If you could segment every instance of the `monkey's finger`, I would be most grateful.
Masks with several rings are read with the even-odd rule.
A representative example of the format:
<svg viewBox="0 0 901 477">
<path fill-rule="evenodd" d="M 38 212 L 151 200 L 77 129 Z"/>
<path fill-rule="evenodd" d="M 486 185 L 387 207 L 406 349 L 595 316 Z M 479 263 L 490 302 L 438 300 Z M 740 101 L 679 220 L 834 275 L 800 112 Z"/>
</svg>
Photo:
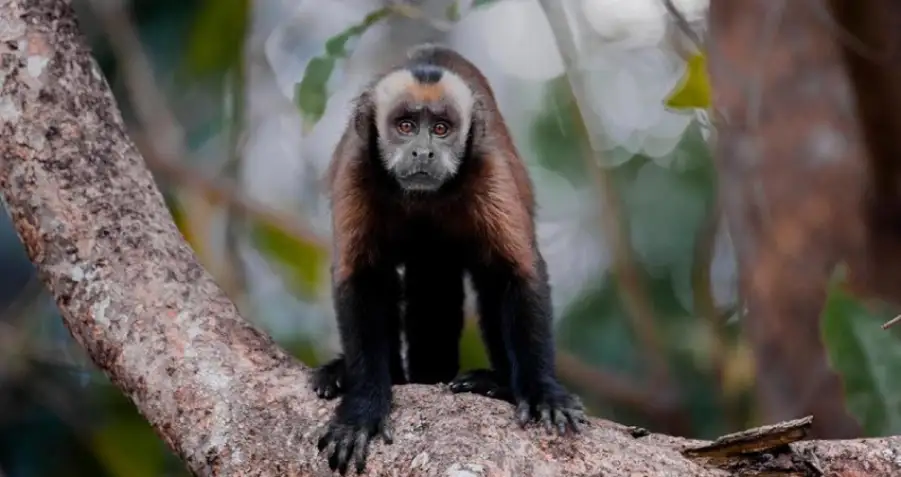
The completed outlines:
<svg viewBox="0 0 901 477">
<path fill-rule="evenodd" d="M 579 433 L 582 429 L 582 423 L 586 423 L 587 421 L 583 415 L 580 416 L 581 413 L 575 412 L 566 412 L 565 415 L 567 420 L 570 427 L 574 433 Z"/>
<path fill-rule="evenodd" d="M 545 429 L 547 434 L 553 434 L 551 415 L 551 410 L 549 404 L 542 404 L 538 406 L 539 415 L 539 419 Z"/>
<path fill-rule="evenodd" d="M 523 401 L 518 404 L 516 411 L 516 420 L 520 427 L 524 428 L 530 419 L 530 411 L 531 411 L 529 403 L 525 401 Z"/>
<path fill-rule="evenodd" d="M 352 458 L 355 464 L 355 470 L 357 474 L 361 474 L 365 467 L 366 462 L 368 458 L 369 442 L 369 437 L 367 432 L 358 432 L 356 438 L 354 445 L 354 450 Z"/>
<path fill-rule="evenodd" d="M 356 437 L 355 433 L 347 432 L 343 437 L 340 443 L 340 452 L 338 456 L 339 472 L 342 476 L 346 473 L 354 448 Z"/>
<path fill-rule="evenodd" d="M 474 389 L 475 385 L 472 381 L 456 381 L 451 383 L 449 387 L 452 392 L 455 393 L 471 392 Z"/>
<path fill-rule="evenodd" d="M 553 420 L 556 425 L 557 431 L 559 435 L 563 435 L 566 433 L 566 429 L 568 421 L 568 418 L 565 412 L 559 409 L 555 409 L 553 412 Z"/>
<path fill-rule="evenodd" d="M 328 462 L 330 469 L 334 471 L 338 468 L 338 456 L 340 449 L 340 444 L 336 443 L 336 448 L 332 449 L 329 455 Z"/>
<path fill-rule="evenodd" d="M 326 429 L 324 433 L 319 437 L 317 444 L 318 451 L 321 453 L 331 442 L 332 438 L 331 440 L 332 434 L 331 429 Z"/>
<path fill-rule="evenodd" d="M 584 412 L 585 411 L 579 410 L 573 410 L 569 411 L 572 415 L 574 419 L 581 423 L 585 424 L 589 423 L 588 418 Z"/>
<path fill-rule="evenodd" d="M 391 424 L 386 419 L 380 424 L 378 433 L 382 438 L 385 443 L 389 445 L 393 443 L 393 429 Z"/>
<path fill-rule="evenodd" d="M 324 386 L 322 387 L 317 387 L 316 390 L 318 397 L 325 399 L 331 399 L 333 396 L 332 390 L 330 387 Z"/>
<path fill-rule="evenodd" d="M 343 444 L 339 446 L 340 451 L 337 454 L 337 469 L 340 475 L 344 475 L 346 472 L 349 460 L 349 456 L 351 450 L 348 445 Z"/>
</svg>

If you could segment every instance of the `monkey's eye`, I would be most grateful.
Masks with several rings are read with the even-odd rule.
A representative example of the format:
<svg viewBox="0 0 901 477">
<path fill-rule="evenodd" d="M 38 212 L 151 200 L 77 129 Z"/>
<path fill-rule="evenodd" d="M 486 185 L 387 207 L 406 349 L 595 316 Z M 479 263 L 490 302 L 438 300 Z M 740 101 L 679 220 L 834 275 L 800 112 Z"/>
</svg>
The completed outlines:
<svg viewBox="0 0 901 477">
<path fill-rule="evenodd" d="M 415 125 L 412 121 L 408 120 L 402 120 L 397 123 L 397 129 L 400 133 L 405 135 L 412 134 L 415 129 Z"/>
<path fill-rule="evenodd" d="M 438 136 L 442 137 L 446 136 L 449 132 L 450 128 L 446 123 L 440 122 L 434 125 L 432 129 L 433 133 Z"/>
</svg>

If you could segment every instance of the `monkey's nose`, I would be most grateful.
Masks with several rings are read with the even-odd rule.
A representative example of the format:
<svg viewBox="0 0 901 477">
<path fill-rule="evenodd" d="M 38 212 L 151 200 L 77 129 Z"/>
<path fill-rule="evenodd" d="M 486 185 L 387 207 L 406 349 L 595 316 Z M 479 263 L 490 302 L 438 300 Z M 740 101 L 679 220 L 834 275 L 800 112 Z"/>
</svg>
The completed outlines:
<svg viewBox="0 0 901 477">
<path fill-rule="evenodd" d="M 431 159 L 434 158 L 434 153 L 432 150 L 425 148 L 421 148 L 417 149 L 413 149 L 412 154 L 413 158 L 427 158 Z"/>
</svg>

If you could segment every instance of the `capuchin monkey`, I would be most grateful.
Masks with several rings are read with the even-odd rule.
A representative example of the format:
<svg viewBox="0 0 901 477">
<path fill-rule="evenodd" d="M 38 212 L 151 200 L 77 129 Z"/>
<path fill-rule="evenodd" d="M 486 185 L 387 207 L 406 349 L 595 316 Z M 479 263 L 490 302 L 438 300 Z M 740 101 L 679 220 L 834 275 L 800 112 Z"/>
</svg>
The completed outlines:
<svg viewBox="0 0 901 477">
<path fill-rule="evenodd" d="M 329 170 L 334 246 L 332 273 L 333 297 L 344 355 L 315 370 L 313 384 L 319 396 L 341 398 L 329 425 L 317 444 L 320 452 L 328 448 L 329 467 L 344 474 L 351 463 L 362 473 L 372 439 L 378 434 L 389 444 L 393 439 L 388 420 L 392 398 L 391 384 L 449 382 L 453 392 L 472 392 L 499 397 L 515 404 L 515 420 L 522 426 L 535 419 L 549 430 L 577 432 L 585 419 L 581 402 L 558 382 L 555 371 L 550 291 L 546 266 L 536 241 L 532 184 L 503 119 L 487 79 L 471 62 L 449 48 L 429 44 L 411 48 L 405 62 L 375 79 L 357 98 L 348 125 L 336 148 Z M 481 333 L 493 369 L 476 370 L 455 378 L 459 367 L 459 341 L 463 325 L 464 275 L 470 273 L 477 296 Z M 400 345 L 401 328 L 407 341 L 408 377 L 403 372 Z M 403 266 L 403 281 L 397 271 Z"/>
</svg>

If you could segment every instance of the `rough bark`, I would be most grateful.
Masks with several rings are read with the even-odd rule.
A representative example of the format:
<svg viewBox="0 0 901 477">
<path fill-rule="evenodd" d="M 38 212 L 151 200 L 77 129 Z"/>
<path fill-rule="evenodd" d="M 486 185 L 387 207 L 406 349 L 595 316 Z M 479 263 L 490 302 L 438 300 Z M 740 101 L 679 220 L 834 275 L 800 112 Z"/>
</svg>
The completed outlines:
<svg viewBox="0 0 901 477">
<path fill-rule="evenodd" d="M 901 181 L 898 158 L 901 130 L 901 62 L 897 60 L 901 39 L 901 8 L 891 0 L 855 1 L 851 0 L 770 2 L 765 0 L 732 1 L 713 0 L 710 12 L 710 68 L 715 95 L 714 103 L 723 120 L 719 122 L 717 156 L 723 204 L 740 263 L 741 287 L 750 314 L 743 320 L 745 334 L 754 348 L 758 395 L 764 420 L 775 421 L 810 413 L 815 416 L 813 436 L 827 438 L 847 438 L 861 435 L 861 428 L 845 409 L 840 378 L 828 367 L 819 324 L 828 281 L 836 266 L 843 262 L 849 267 L 851 282 L 856 291 L 901 302 L 901 227 Z"/>
<path fill-rule="evenodd" d="M 92 359 L 131 400 L 156 431 L 196 475 L 250 476 L 329 475 L 324 460 L 315 452 L 315 436 L 335 405 L 318 400 L 306 384 L 308 369 L 284 353 L 267 336 L 238 316 L 236 309 L 201 266 L 177 230 L 136 148 L 127 136 L 113 98 L 100 71 L 82 43 L 68 0 L 17 0 L 0 3 L 0 52 L 3 82 L 0 91 L 0 186 L 5 204 L 30 257 L 61 310 L 67 326 Z M 692 442 L 660 435 L 635 438 L 628 427 L 596 419 L 577 439 L 555 439 L 536 429 L 521 430 L 513 423 L 511 406 L 482 397 L 450 394 L 435 386 L 405 386 L 396 389 L 395 444 L 374 443 L 368 475 L 535 476 L 579 476 L 620 475 L 709 477 L 730 475 L 737 468 L 762 469 L 781 458 L 730 462 L 730 472 L 684 458 L 678 450 Z M 812 475 L 807 464 L 813 460 L 830 475 L 887 476 L 901 472 L 900 438 L 847 442 L 797 443 L 787 465 L 798 466 L 798 475 Z"/>
</svg>

